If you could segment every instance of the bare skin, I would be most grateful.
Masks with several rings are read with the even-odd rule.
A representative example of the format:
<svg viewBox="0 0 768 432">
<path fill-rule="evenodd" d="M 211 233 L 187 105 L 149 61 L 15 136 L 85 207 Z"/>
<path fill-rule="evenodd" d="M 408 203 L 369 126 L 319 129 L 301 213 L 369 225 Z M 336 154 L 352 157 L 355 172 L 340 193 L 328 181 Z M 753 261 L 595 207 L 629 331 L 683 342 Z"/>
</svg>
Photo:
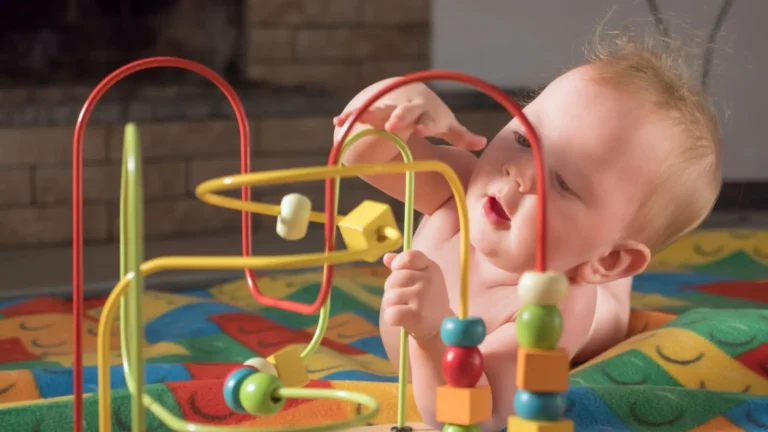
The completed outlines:
<svg viewBox="0 0 768 432">
<path fill-rule="evenodd" d="M 538 132 L 547 157 L 548 225 L 548 268 L 566 273 L 572 284 L 567 300 L 560 306 L 566 326 L 560 344 L 574 360 L 588 358 L 620 341 L 627 331 L 630 303 L 631 277 L 645 269 L 651 256 L 647 247 L 631 237 L 629 230 L 635 211 L 656 176 L 660 175 L 667 147 L 675 137 L 674 126 L 629 97 L 599 84 L 588 66 L 570 71 L 556 80 L 524 110 Z M 359 128 L 382 127 L 405 138 L 416 160 L 440 160 L 452 166 L 466 188 L 471 242 L 470 265 L 470 315 L 484 318 L 488 334 L 480 348 L 484 356 L 485 372 L 479 385 L 490 384 L 493 398 L 493 417 L 482 425 L 483 430 L 496 431 L 505 427 L 507 417 L 512 414 L 517 345 L 514 319 L 521 305 L 515 289 L 520 273 L 533 268 L 536 246 L 536 173 L 528 142 L 520 125 L 515 119 L 502 129 L 479 158 L 468 151 L 484 148 L 487 141 L 462 127 L 448 107 L 428 88 L 417 83 L 390 93 L 362 116 Z M 411 380 L 417 405 L 425 422 L 439 428 L 435 418 L 435 388 L 444 384 L 440 367 L 444 347 L 438 334 L 441 322 L 459 311 L 459 227 L 455 201 L 446 181 L 436 173 L 417 173 L 414 208 L 425 215 L 415 234 L 413 251 L 385 256 L 384 263 L 393 271 L 385 284 L 380 325 L 381 335 L 389 358 L 396 364 L 399 357 L 399 328 L 405 328 L 412 336 L 410 343 Z M 348 151 L 345 164 L 396 162 L 401 156 L 391 143 L 373 137 Z M 367 182 L 396 198 L 403 199 L 404 175 L 366 177 Z M 353 110 L 386 81 L 370 86 L 353 99 L 342 114 L 333 121 L 340 128 Z M 453 146 L 436 146 L 426 141 L 427 136 L 443 138 Z M 587 110 L 583 105 L 584 99 L 591 102 Z"/>
</svg>

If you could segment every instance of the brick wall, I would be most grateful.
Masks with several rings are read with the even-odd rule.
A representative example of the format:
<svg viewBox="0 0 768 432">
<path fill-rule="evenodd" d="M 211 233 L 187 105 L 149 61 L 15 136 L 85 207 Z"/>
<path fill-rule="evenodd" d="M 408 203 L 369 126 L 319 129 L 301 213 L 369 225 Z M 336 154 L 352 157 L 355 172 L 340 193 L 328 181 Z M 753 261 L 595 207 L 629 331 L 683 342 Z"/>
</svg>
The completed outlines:
<svg viewBox="0 0 768 432">
<path fill-rule="evenodd" d="M 428 67 L 429 42 L 429 0 L 246 0 L 245 65 L 246 76 L 253 80 L 263 80 L 289 85 L 310 85 L 339 90 L 358 89 L 362 86 L 386 77 L 416 71 Z"/>
<path fill-rule="evenodd" d="M 320 87 L 337 94 L 336 99 L 298 99 L 288 108 L 289 96 L 242 96 L 251 117 L 253 170 L 261 170 L 325 164 L 332 139 L 331 118 L 348 99 L 337 95 L 353 91 L 382 78 L 428 67 L 429 27 L 428 0 L 246 0 L 246 71 L 249 79 L 281 84 Z M 100 105 L 94 113 L 87 133 L 84 151 L 85 236 L 88 243 L 116 241 L 117 237 L 122 125 L 125 120 L 139 120 L 144 158 L 146 229 L 148 238 L 239 231 L 239 212 L 208 206 L 194 198 L 194 187 L 208 178 L 239 172 L 238 130 L 224 99 L 205 96 L 184 100 L 184 92 L 171 89 L 161 92 L 169 98 Z M 0 103 L 11 104 L 0 118 L 0 248 L 68 244 L 71 240 L 71 143 L 73 126 L 85 93 L 78 88 L 73 97 L 63 97 L 69 92 L 56 92 L 63 106 L 48 102 L 29 105 L 33 92 L 0 90 Z M 323 182 L 254 189 L 255 199 L 277 203 L 285 192 L 296 191 L 309 195 L 318 210 L 323 210 Z M 343 180 L 340 212 L 345 212 L 365 198 L 391 202 L 396 212 L 401 213 L 402 207 L 357 179 Z M 458 115 L 472 130 L 492 136 L 509 117 L 497 111 L 465 111 Z M 255 216 L 255 229 L 274 230 L 274 218 Z"/>
<path fill-rule="evenodd" d="M 149 238 L 201 233 L 234 232 L 239 228 L 239 212 L 208 206 L 194 198 L 194 188 L 205 179 L 239 172 L 238 129 L 232 120 L 215 121 L 150 123 L 141 125 L 146 203 L 146 231 Z M 71 127 L 48 127 L 44 128 L 0 128 L 0 248 L 68 243 L 71 238 Z M 94 125 L 89 128 L 84 147 L 84 164 L 85 236 L 90 243 L 117 240 L 121 139 L 122 125 Z M 326 164 L 332 133 L 331 117 L 263 118 L 252 121 L 253 170 L 262 170 Z M 319 209 L 323 206 L 323 182 L 274 186 L 254 190 L 255 199 L 278 203 L 283 194 L 292 191 L 308 194 Z M 392 203 L 395 210 L 400 213 L 402 207 L 356 178 L 342 181 L 341 211 L 345 212 L 364 199 L 379 199 Z M 459 113 L 460 118 L 473 130 L 492 135 L 508 117 L 495 111 Z M 274 219 L 257 217 L 255 228 L 274 229 Z"/>
</svg>

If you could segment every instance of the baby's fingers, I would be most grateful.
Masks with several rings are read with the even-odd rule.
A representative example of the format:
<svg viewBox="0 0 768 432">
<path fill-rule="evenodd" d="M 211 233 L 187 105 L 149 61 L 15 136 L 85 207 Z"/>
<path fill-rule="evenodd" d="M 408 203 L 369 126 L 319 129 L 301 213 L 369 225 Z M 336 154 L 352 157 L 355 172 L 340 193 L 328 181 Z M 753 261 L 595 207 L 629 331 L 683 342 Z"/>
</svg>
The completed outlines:
<svg viewBox="0 0 768 432">
<path fill-rule="evenodd" d="M 423 252 L 416 250 L 408 250 L 397 255 L 390 264 L 390 268 L 393 270 L 412 270 L 417 271 L 422 270 L 426 270 L 432 262 Z"/>
<path fill-rule="evenodd" d="M 469 131 L 467 128 L 455 121 L 450 123 L 446 129 L 440 137 L 452 145 L 461 148 L 472 151 L 481 150 L 487 145 L 487 138 L 475 134 Z"/>
<path fill-rule="evenodd" d="M 338 127 L 342 126 L 353 113 L 357 110 L 358 106 L 351 106 L 353 107 L 348 107 L 340 114 L 334 117 L 333 120 L 334 125 Z"/>
<path fill-rule="evenodd" d="M 399 305 L 395 306 L 392 306 L 382 310 L 382 317 L 387 324 L 393 327 L 401 327 L 410 333 L 413 331 L 418 323 L 418 314 L 410 305 Z"/>
<path fill-rule="evenodd" d="M 383 257 L 383 264 L 388 268 L 391 270 L 391 266 L 393 261 L 397 256 L 397 254 L 393 253 L 386 253 Z"/>
<path fill-rule="evenodd" d="M 403 130 L 412 129 L 424 112 L 424 105 L 419 101 L 411 101 L 397 107 L 391 114 L 385 125 L 385 129 L 390 132 L 395 133 Z"/>
</svg>

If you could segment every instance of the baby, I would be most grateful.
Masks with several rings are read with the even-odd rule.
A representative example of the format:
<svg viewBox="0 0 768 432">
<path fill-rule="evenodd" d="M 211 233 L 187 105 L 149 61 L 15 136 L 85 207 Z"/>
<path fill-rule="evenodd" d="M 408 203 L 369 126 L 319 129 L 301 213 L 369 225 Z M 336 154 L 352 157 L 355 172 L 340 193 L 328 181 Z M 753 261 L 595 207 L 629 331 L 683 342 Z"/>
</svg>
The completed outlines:
<svg viewBox="0 0 768 432">
<path fill-rule="evenodd" d="M 549 84 L 524 110 L 540 137 L 547 165 L 549 269 L 563 272 L 571 282 L 568 298 L 561 307 L 565 327 L 560 344 L 574 362 L 588 359 L 622 340 L 629 325 L 631 278 L 645 269 L 652 255 L 698 225 L 711 210 L 721 185 L 720 138 L 716 117 L 707 100 L 695 89 L 691 88 L 668 55 L 626 38 L 596 50 L 590 61 L 561 75 Z M 480 348 L 484 356 L 484 374 L 479 385 L 491 385 L 493 402 L 492 418 L 482 425 L 482 430 L 501 431 L 514 410 L 516 351 L 515 317 L 521 306 L 515 287 L 522 272 L 534 268 L 536 244 L 536 174 L 530 144 L 519 122 L 513 118 L 486 146 L 486 139 L 467 130 L 434 92 L 421 83 L 395 89 L 362 115 L 360 128 L 383 128 L 405 139 L 416 160 L 441 160 L 452 167 L 464 184 L 468 204 L 471 246 L 470 315 L 484 319 L 488 334 Z M 455 200 L 446 181 L 437 173 L 417 173 L 414 208 L 425 216 L 416 231 L 412 251 L 387 255 L 383 263 L 393 271 L 386 281 L 381 311 L 381 334 L 389 359 L 398 362 L 400 327 L 410 333 L 410 379 L 422 419 L 435 427 L 435 389 L 444 383 L 440 369 L 444 347 L 438 331 L 444 319 L 459 311 L 459 227 Z M 397 147 L 383 138 L 369 138 L 347 151 L 345 165 L 402 161 Z M 395 198 L 404 198 L 404 175 L 371 176 L 364 180 Z M 365 98 L 392 80 L 384 80 L 360 92 L 334 120 L 338 130 Z M 425 137 L 439 137 L 453 146 L 432 145 Z M 484 150 L 479 158 L 471 151 Z"/>
</svg>

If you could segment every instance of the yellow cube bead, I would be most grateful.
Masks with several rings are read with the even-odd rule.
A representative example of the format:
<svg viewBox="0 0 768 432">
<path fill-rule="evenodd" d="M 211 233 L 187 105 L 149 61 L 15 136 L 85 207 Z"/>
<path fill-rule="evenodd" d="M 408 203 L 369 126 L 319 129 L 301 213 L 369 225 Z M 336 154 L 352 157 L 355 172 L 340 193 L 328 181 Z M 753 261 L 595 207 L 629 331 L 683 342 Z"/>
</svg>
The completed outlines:
<svg viewBox="0 0 768 432">
<path fill-rule="evenodd" d="M 310 380 L 303 360 L 301 357 L 301 351 L 298 347 L 290 346 L 279 351 L 268 357 L 267 360 L 274 365 L 277 372 L 277 376 L 285 387 L 293 387 L 297 388 L 304 387 Z"/>
<path fill-rule="evenodd" d="M 369 262 L 377 262 L 383 254 L 400 247 L 402 243 L 402 236 L 399 230 L 393 213 L 390 207 L 386 204 L 374 201 L 366 200 L 359 205 L 343 218 L 338 224 L 344 242 L 349 250 L 367 252 L 363 259 Z M 382 232 L 384 228 L 389 228 L 391 232 L 396 232 L 398 237 L 397 244 L 385 251 L 380 245 Z"/>
<path fill-rule="evenodd" d="M 507 431 L 512 432 L 574 432 L 574 423 L 569 419 L 565 419 L 557 421 L 537 421 L 524 419 L 517 416 L 509 416 L 507 424 Z"/>
<path fill-rule="evenodd" d="M 470 388 L 463 388 L 447 386 L 442 386 L 437 388 L 436 399 L 436 420 L 441 423 L 465 426 L 469 426 L 482 423 L 491 417 L 492 411 L 492 403 L 491 390 L 489 386 L 485 386 Z"/>
</svg>

